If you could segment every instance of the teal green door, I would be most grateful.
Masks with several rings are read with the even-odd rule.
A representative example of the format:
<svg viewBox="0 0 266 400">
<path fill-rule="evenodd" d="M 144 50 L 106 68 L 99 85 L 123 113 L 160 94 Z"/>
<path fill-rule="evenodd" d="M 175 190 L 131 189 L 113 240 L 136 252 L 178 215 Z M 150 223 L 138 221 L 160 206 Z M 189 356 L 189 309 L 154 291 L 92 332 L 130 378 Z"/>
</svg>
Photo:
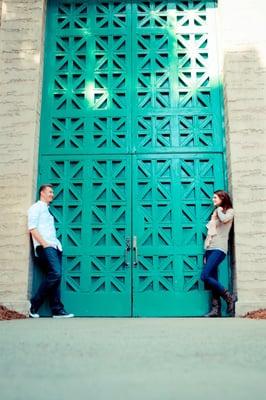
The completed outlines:
<svg viewBox="0 0 266 400">
<path fill-rule="evenodd" d="M 222 97 L 219 85 L 214 20 L 215 2 L 194 0 L 178 1 L 52 1 L 48 1 L 39 165 L 39 183 L 51 182 L 56 190 L 52 209 L 56 220 L 58 234 L 64 247 L 62 295 L 66 308 L 81 316 L 199 316 L 208 310 L 209 294 L 199 278 L 202 266 L 205 225 L 212 210 L 211 199 L 214 190 L 226 186 L 222 116 Z M 226 260 L 221 269 L 221 279 L 228 285 L 228 270 Z"/>
<path fill-rule="evenodd" d="M 133 307 L 135 315 L 166 316 L 199 316 L 207 310 L 209 293 L 205 290 L 200 278 L 203 261 L 203 238 L 205 231 L 204 223 L 210 215 L 210 201 L 215 185 L 223 186 L 223 179 L 220 168 L 222 161 L 219 155 L 187 154 L 169 154 L 162 156 L 150 154 L 143 156 L 137 156 L 136 161 L 133 181 L 135 205 L 133 212 L 133 230 L 137 243 L 137 255 L 133 255 L 137 263 L 133 268 Z M 224 264 L 222 272 L 226 273 L 227 269 Z"/>
</svg>

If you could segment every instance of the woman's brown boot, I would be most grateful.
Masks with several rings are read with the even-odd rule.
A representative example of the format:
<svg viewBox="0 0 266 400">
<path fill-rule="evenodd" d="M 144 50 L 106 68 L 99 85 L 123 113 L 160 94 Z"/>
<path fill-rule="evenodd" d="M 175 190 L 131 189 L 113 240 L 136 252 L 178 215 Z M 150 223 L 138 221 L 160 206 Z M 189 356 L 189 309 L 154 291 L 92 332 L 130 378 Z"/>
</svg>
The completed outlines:
<svg viewBox="0 0 266 400">
<path fill-rule="evenodd" d="M 228 290 L 225 290 L 223 294 L 220 296 L 226 301 L 227 305 L 227 313 L 230 314 L 234 313 L 235 305 L 235 303 L 237 299 L 235 294 L 231 294 Z"/>
<path fill-rule="evenodd" d="M 206 314 L 205 317 L 210 318 L 221 317 L 221 301 L 219 296 L 213 295 L 212 303 L 212 307 L 209 313 Z"/>
</svg>

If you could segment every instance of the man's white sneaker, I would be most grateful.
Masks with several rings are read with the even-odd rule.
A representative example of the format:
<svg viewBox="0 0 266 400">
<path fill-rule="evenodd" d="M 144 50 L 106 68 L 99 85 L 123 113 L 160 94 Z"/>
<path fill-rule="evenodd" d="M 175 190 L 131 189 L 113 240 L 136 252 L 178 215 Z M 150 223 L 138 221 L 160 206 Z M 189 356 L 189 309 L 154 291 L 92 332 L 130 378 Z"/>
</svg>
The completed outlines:
<svg viewBox="0 0 266 400">
<path fill-rule="evenodd" d="M 35 311 L 32 307 L 31 307 L 29 311 L 29 317 L 34 318 L 40 318 L 40 315 L 36 312 Z"/>
</svg>

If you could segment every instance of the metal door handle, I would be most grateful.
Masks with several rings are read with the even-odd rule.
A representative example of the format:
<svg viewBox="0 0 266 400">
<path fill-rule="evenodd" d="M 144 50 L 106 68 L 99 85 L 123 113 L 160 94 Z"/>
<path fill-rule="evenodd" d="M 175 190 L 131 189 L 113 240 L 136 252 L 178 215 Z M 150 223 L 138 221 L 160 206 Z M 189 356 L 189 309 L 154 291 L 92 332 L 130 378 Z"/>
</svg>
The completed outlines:
<svg viewBox="0 0 266 400">
<path fill-rule="evenodd" d="M 125 266 L 129 266 L 130 263 L 129 262 L 130 246 L 130 239 L 128 236 L 126 239 L 125 255 Z"/>
<path fill-rule="evenodd" d="M 133 244 L 134 260 L 133 264 L 135 267 L 138 263 L 138 255 L 137 240 L 137 236 L 133 236 Z"/>
</svg>

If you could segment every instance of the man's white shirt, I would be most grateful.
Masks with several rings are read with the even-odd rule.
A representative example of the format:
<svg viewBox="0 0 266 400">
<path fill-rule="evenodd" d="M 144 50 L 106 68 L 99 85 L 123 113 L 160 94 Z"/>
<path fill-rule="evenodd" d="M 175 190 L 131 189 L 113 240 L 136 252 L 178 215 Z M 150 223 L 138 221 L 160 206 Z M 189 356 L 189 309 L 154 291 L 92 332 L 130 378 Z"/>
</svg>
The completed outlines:
<svg viewBox="0 0 266 400">
<path fill-rule="evenodd" d="M 39 200 L 30 207 L 28 211 L 28 230 L 37 229 L 41 236 L 46 241 L 48 245 L 62 251 L 62 246 L 60 242 L 56 236 L 56 231 L 54 222 L 54 218 L 49 211 L 48 204 L 40 200 Z M 38 241 L 32 237 L 35 253 L 37 255 L 36 251 L 36 247 L 41 245 Z"/>
</svg>

